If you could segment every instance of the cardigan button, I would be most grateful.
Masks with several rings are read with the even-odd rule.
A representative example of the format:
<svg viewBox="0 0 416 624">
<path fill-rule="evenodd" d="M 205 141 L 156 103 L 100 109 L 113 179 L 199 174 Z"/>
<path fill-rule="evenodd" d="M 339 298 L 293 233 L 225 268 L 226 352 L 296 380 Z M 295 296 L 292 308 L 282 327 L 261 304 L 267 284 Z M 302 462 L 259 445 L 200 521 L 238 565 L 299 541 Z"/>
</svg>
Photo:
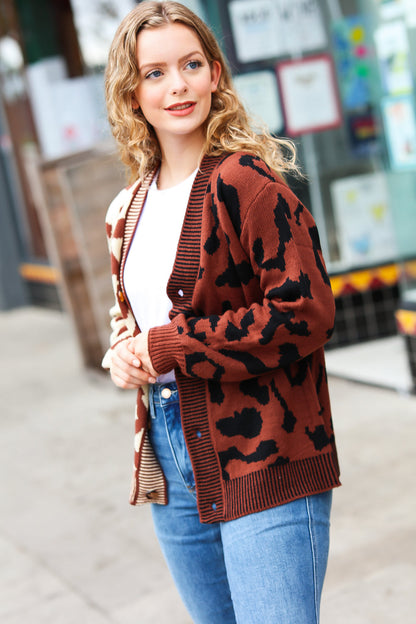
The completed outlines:
<svg viewBox="0 0 416 624">
<path fill-rule="evenodd" d="M 118 293 L 118 297 L 121 303 L 122 301 L 122 304 L 125 300 L 124 296 L 122 291 L 120 290 Z"/>
<path fill-rule="evenodd" d="M 200 439 L 202 436 L 202 435 L 201 431 L 197 430 L 199 431 L 196 431 L 196 437 Z"/>
<path fill-rule="evenodd" d="M 217 507 L 216 503 L 212 503 L 212 504 L 211 506 L 214 511 L 218 510 L 217 509 Z"/>
<path fill-rule="evenodd" d="M 182 297 L 180 298 L 184 297 L 184 291 L 181 289 L 179 289 L 178 292 L 179 297 Z"/>
<path fill-rule="evenodd" d="M 150 500 L 154 500 L 156 499 L 158 494 L 156 490 L 153 490 L 146 492 L 145 497 L 146 495 L 146 499 Z"/>
</svg>

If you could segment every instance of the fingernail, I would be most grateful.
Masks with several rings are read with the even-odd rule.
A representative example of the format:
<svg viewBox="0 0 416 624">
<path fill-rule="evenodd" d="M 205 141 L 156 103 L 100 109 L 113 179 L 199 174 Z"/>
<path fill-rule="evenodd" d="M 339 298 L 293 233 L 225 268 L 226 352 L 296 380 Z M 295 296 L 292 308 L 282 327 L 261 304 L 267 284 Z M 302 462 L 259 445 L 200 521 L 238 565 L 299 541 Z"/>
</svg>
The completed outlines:
<svg viewBox="0 0 416 624">
<path fill-rule="evenodd" d="M 134 364 L 132 365 L 139 368 L 141 364 L 139 360 L 138 359 L 134 359 L 132 363 Z"/>
<path fill-rule="evenodd" d="M 148 381 L 150 381 L 148 382 L 152 384 L 156 383 L 157 380 L 155 378 L 151 377 L 149 377 Z"/>
</svg>

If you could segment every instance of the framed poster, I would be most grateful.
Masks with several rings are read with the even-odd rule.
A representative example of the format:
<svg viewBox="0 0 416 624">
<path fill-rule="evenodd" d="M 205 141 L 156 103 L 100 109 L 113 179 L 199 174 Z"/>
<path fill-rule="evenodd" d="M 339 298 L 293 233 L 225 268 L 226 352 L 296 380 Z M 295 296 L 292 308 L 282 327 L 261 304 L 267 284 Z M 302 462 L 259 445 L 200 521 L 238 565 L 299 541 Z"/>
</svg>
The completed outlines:
<svg viewBox="0 0 416 624">
<path fill-rule="evenodd" d="M 237 91 L 246 108 L 247 112 L 252 116 L 254 120 L 259 119 L 268 126 L 269 132 L 277 132 L 283 129 L 284 122 L 280 102 L 276 77 L 272 71 L 266 70 L 242 74 L 233 77 L 233 81 Z"/>
<path fill-rule="evenodd" d="M 286 131 L 289 135 L 296 136 L 306 133 L 315 132 L 337 127 L 341 125 L 342 121 L 341 111 L 334 70 L 331 57 L 327 53 L 298 60 L 284 61 L 276 66 L 285 119 Z"/>
<path fill-rule="evenodd" d="M 277 20 L 277 16 L 275 12 L 273 0 L 258 0 L 254 3 L 243 0 L 233 0 L 229 5 L 229 10 L 234 42 L 235 47 L 238 60 L 242 63 L 257 61 L 276 57 L 281 54 L 281 44 L 276 34 L 279 27 Z"/>
<path fill-rule="evenodd" d="M 337 228 L 337 235 L 341 256 L 341 260 L 349 266 L 363 266 L 394 257 L 396 246 L 393 223 L 389 206 L 389 199 L 385 174 L 378 172 L 340 179 L 331 183 L 330 189 L 334 210 L 334 216 Z"/>
<path fill-rule="evenodd" d="M 413 102 L 411 96 L 403 96 L 401 97 L 387 97 L 383 99 L 381 103 L 387 144 L 392 169 L 403 170 L 416 169 L 416 122 Z"/>
<path fill-rule="evenodd" d="M 265 60 L 289 54 L 297 54 L 309 51 L 325 48 L 327 44 L 327 39 L 319 0 L 258 0 L 254 1 L 240 0 L 231 0 L 228 4 L 228 8 L 235 49 L 238 62 L 247 63 Z"/>
</svg>

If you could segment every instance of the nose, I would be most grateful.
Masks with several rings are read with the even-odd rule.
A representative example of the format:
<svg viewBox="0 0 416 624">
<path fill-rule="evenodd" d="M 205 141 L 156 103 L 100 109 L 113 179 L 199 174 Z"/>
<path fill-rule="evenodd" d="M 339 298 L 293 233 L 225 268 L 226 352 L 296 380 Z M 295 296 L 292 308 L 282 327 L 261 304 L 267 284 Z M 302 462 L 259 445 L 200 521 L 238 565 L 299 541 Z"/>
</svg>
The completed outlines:
<svg viewBox="0 0 416 624">
<path fill-rule="evenodd" d="M 170 93 L 173 95 L 180 95 L 187 92 L 188 88 L 187 84 L 180 72 L 176 72 L 172 77 L 170 89 Z"/>
</svg>

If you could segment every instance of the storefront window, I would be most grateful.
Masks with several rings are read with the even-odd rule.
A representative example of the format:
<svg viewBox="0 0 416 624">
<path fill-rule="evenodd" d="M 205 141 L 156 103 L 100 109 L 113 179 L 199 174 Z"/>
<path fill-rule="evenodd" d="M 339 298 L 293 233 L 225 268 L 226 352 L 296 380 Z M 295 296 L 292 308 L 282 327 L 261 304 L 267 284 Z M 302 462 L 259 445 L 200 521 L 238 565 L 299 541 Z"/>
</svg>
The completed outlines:
<svg viewBox="0 0 416 624">
<path fill-rule="evenodd" d="M 273 132 L 292 137 L 297 143 L 308 182 L 304 191 L 319 226 L 328 267 L 333 272 L 350 270 L 416 256 L 416 210 L 415 206 L 416 134 L 413 85 L 415 71 L 412 50 L 415 36 L 416 2 L 346 1 L 287 0 L 229 0 L 215 3 L 223 31 L 226 50 L 233 71 L 237 87 L 252 112 L 263 117 Z"/>
<path fill-rule="evenodd" d="M 251 0 L 204 0 L 203 4 L 211 23 L 222 35 L 223 44 L 240 94 L 252 114 L 261 117 L 275 134 L 292 137 L 298 148 L 300 161 L 306 176 L 305 182 L 291 181 L 296 192 L 311 210 L 319 227 L 322 246 L 337 302 L 337 323 L 333 345 L 350 343 L 396 333 L 395 311 L 401 297 L 410 297 L 416 282 L 416 131 L 414 83 L 416 76 L 416 0 Z"/>
</svg>

